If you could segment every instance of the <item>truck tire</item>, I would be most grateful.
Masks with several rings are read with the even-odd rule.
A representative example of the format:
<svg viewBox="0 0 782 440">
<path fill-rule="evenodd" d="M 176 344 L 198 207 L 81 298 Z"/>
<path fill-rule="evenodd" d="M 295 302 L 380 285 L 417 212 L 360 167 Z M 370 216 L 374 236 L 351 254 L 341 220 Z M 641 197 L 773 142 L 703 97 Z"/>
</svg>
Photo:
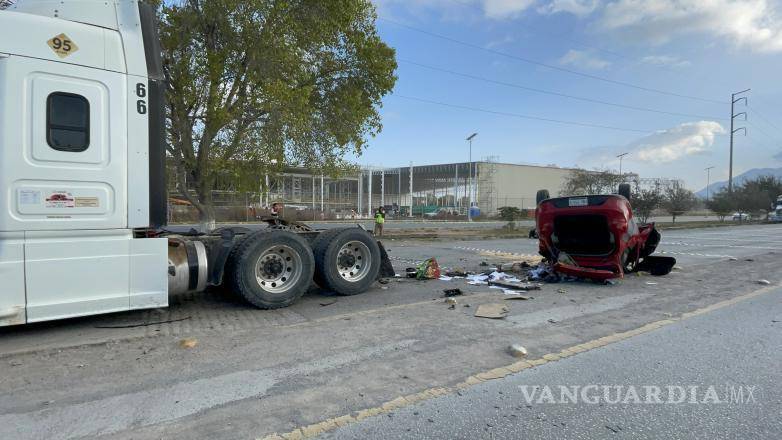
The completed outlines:
<svg viewBox="0 0 782 440">
<path fill-rule="evenodd" d="M 381 255 L 379 247 L 374 238 L 366 231 L 360 228 L 340 228 L 323 232 L 315 241 L 313 247 L 315 262 L 315 280 L 317 284 L 342 296 L 354 295 L 365 292 L 377 278 L 381 263 Z"/>
<path fill-rule="evenodd" d="M 310 285 L 313 276 L 315 264 L 312 250 L 306 240 L 294 233 L 288 231 L 274 230 L 255 233 L 236 245 L 228 259 L 225 272 L 226 286 L 235 293 L 240 295 L 256 307 L 263 309 L 275 309 L 289 306 L 304 294 Z"/>
<path fill-rule="evenodd" d="M 537 191 L 536 198 L 536 204 L 540 204 L 543 200 L 549 199 L 550 197 L 549 191 L 545 189 L 542 189 Z"/>
<path fill-rule="evenodd" d="M 631 185 L 628 183 L 623 183 L 618 186 L 618 194 L 624 197 L 629 201 L 631 200 Z"/>
</svg>

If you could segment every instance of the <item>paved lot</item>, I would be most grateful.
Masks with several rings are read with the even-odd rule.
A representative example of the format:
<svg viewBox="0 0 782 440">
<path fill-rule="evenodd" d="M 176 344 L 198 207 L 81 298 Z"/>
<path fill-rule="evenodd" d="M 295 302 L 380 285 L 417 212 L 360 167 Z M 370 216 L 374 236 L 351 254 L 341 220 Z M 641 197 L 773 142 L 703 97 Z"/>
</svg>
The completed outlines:
<svg viewBox="0 0 782 440">
<path fill-rule="evenodd" d="M 714 228 L 671 230 L 664 231 L 656 254 L 674 256 L 681 265 L 732 258 L 740 258 L 757 254 L 782 250 L 782 225 L 750 225 L 724 228 Z M 402 262 L 412 263 L 426 257 L 435 256 L 443 264 L 450 266 L 462 265 L 478 256 L 489 256 L 493 253 L 515 254 L 521 257 L 537 255 L 538 240 L 523 239 L 494 240 L 475 240 L 425 243 L 408 240 L 396 240 L 385 243 L 390 255 Z"/>
<path fill-rule="evenodd" d="M 421 219 L 405 219 L 397 220 L 389 218 L 385 224 L 386 229 L 402 230 L 421 229 L 428 229 L 445 227 L 449 229 L 496 229 L 506 225 L 507 221 L 477 221 L 473 222 L 461 221 L 440 221 Z M 318 229 L 326 229 L 349 226 L 360 224 L 366 229 L 372 229 L 374 221 L 367 219 L 352 221 L 330 221 L 326 222 L 310 221 L 304 222 Z M 719 218 L 712 216 L 681 216 L 675 220 L 680 223 L 711 221 L 715 221 Z M 185 231 L 197 225 L 173 225 L 168 228 L 175 231 Z M 534 227 L 534 220 L 521 220 L 516 222 L 517 226 Z M 671 222 L 672 218 L 668 216 L 661 216 L 648 219 L 649 221 L 664 222 Z M 266 226 L 254 223 L 239 225 L 253 228 Z"/>
<path fill-rule="evenodd" d="M 756 281 L 762 277 L 777 285 L 782 279 L 777 256 L 781 226 L 751 226 L 727 229 L 681 230 L 665 234 L 661 250 L 679 253 L 681 269 L 665 277 L 632 276 L 613 286 L 584 283 L 549 284 L 527 301 L 504 301 L 511 313 L 505 320 L 490 320 L 473 317 L 477 305 L 503 302 L 503 292 L 459 282 L 396 280 L 355 297 L 334 297 L 315 288 L 291 308 L 273 311 L 258 311 L 227 293 L 218 291 L 174 297 L 168 309 L 124 313 L 0 330 L 0 438 L 181 438 L 240 439 L 261 437 L 272 432 L 286 432 L 332 417 L 348 414 L 432 387 L 450 387 L 470 376 L 514 361 L 504 350 L 510 343 L 522 343 L 533 357 L 683 313 L 760 289 Z M 437 256 L 444 265 L 477 266 L 482 259 L 492 263 L 513 260 L 518 256 L 487 251 L 533 253 L 535 243 L 526 239 L 513 241 L 455 242 L 387 240 L 387 245 L 399 271 L 422 256 Z M 454 311 L 442 302 L 442 288 L 459 287 L 465 292 Z M 182 348 L 179 343 L 185 337 L 198 339 L 196 348 Z"/>
<path fill-rule="evenodd" d="M 573 439 L 581 439 L 736 438 L 777 439 L 782 437 L 782 419 L 778 416 L 782 403 L 781 372 L 782 356 L 782 290 L 778 290 L 623 341 L 478 385 L 472 388 L 361 421 L 324 436 L 333 439 L 361 439 L 374 438 L 397 439 L 446 438 L 457 439 Z M 662 403 L 655 403 L 653 395 L 645 392 L 645 386 L 661 388 Z M 578 390 L 575 399 L 561 394 L 561 387 Z M 630 387 L 636 391 L 640 402 L 634 400 Z M 669 393 L 667 386 L 682 387 Z M 543 397 L 546 389 L 551 390 L 551 397 Z M 708 395 L 709 387 L 713 387 L 714 395 Z"/>
</svg>

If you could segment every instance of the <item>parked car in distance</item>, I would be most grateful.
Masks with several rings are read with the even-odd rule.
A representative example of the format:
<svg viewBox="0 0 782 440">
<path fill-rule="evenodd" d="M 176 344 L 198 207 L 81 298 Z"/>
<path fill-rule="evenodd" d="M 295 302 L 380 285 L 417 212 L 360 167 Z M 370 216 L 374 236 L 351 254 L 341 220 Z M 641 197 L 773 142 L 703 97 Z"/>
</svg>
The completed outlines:
<svg viewBox="0 0 782 440">
<path fill-rule="evenodd" d="M 745 221 L 750 220 L 751 216 L 747 213 L 743 212 L 735 212 L 732 217 L 734 221 Z"/>
</svg>

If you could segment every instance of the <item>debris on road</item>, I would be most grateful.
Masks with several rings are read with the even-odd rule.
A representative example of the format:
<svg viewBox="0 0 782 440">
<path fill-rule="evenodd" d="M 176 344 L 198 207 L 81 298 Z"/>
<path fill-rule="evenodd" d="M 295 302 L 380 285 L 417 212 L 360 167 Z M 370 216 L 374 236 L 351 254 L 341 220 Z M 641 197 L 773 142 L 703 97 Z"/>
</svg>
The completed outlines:
<svg viewBox="0 0 782 440">
<path fill-rule="evenodd" d="M 451 297 L 447 297 L 444 302 L 447 303 L 445 304 L 455 305 L 458 303 L 457 300 Z"/>
<path fill-rule="evenodd" d="M 181 340 L 179 344 L 182 348 L 185 348 L 190 349 L 196 347 L 198 343 L 198 340 L 194 338 L 188 338 Z"/>
<path fill-rule="evenodd" d="M 415 268 L 406 268 L 406 277 L 409 278 L 416 278 L 417 274 L 417 269 Z"/>
<path fill-rule="evenodd" d="M 463 269 L 452 269 L 450 270 L 445 272 L 445 276 L 453 278 L 464 278 L 467 276 L 467 272 Z"/>
<path fill-rule="evenodd" d="M 540 290 L 541 288 L 540 284 L 523 283 L 512 281 L 488 281 L 488 286 L 496 286 L 505 289 L 523 291 Z"/>
<path fill-rule="evenodd" d="M 504 263 L 500 265 L 499 269 L 504 272 L 523 273 L 525 272 L 525 269 L 529 269 L 532 266 L 526 261 L 522 261 L 518 262 L 514 262 Z"/>
<path fill-rule="evenodd" d="M 445 298 L 446 297 L 458 296 L 463 295 L 463 293 L 460 289 L 456 288 L 454 289 L 447 289 L 443 290 Z"/>
<path fill-rule="evenodd" d="M 503 304 L 499 303 L 490 303 L 481 305 L 477 308 L 474 316 L 492 319 L 503 319 L 508 315 L 509 311 L 508 307 Z"/>
<path fill-rule="evenodd" d="M 431 279 L 435 279 L 440 278 L 441 272 L 438 264 L 435 258 L 428 258 L 419 265 L 418 266 L 416 272 L 416 278 L 420 280 Z"/>
<path fill-rule="evenodd" d="M 763 285 L 769 285 L 772 283 L 768 280 L 764 279 L 759 279 L 761 280 L 757 280 L 757 283 Z"/>
<path fill-rule="evenodd" d="M 521 295 L 519 294 L 509 294 L 503 299 L 506 300 L 526 300 L 533 299 L 533 297 Z"/>
<path fill-rule="evenodd" d="M 337 299 L 331 299 L 331 300 L 320 302 L 319 305 L 323 307 L 335 304 L 337 301 Z"/>
<path fill-rule="evenodd" d="M 512 344 L 507 348 L 508 353 L 517 358 L 525 357 L 528 353 L 525 347 L 522 346 L 517 344 Z"/>
</svg>

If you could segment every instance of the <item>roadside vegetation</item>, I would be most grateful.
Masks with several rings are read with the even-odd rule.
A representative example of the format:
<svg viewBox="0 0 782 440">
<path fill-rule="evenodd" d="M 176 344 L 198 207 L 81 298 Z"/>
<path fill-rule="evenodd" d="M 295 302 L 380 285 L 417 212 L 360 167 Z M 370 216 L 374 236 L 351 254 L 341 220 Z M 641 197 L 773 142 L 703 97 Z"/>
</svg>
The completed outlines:
<svg viewBox="0 0 782 440">
<path fill-rule="evenodd" d="M 381 131 L 380 100 L 394 88 L 396 63 L 394 50 L 381 40 L 377 32 L 375 7 L 370 0 L 293 1 L 245 0 L 182 0 L 173 2 L 160 2 L 158 10 L 167 94 L 168 153 L 173 158 L 178 193 L 197 209 L 202 229 L 214 228 L 215 215 L 212 191 L 218 178 L 230 180 L 237 191 L 259 188 L 259 175 L 274 175 L 288 166 L 300 166 L 335 177 L 352 168 L 343 158 L 347 154 L 361 155 L 367 140 Z"/>
<path fill-rule="evenodd" d="M 644 223 L 657 212 L 662 212 L 672 217 L 672 223 L 676 224 L 676 218 L 689 213 L 697 209 L 706 208 L 712 212 L 722 221 L 736 213 L 743 213 L 754 219 L 761 220 L 773 209 L 777 197 L 782 195 L 782 180 L 773 176 L 761 176 L 734 186 L 732 194 L 726 188 L 710 196 L 706 201 L 699 199 L 690 191 L 674 181 L 667 186 L 642 187 L 637 176 L 633 174 L 620 175 L 609 170 L 574 170 L 566 181 L 561 190 L 561 195 L 579 195 L 609 193 L 615 193 L 620 183 L 629 182 L 633 188 L 631 200 L 634 213 Z M 512 213 L 509 207 L 500 208 L 500 216 L 504 219 Z M 743 216 L 739 216 L 738 221 L 747 221 Z"/>
</svg>

